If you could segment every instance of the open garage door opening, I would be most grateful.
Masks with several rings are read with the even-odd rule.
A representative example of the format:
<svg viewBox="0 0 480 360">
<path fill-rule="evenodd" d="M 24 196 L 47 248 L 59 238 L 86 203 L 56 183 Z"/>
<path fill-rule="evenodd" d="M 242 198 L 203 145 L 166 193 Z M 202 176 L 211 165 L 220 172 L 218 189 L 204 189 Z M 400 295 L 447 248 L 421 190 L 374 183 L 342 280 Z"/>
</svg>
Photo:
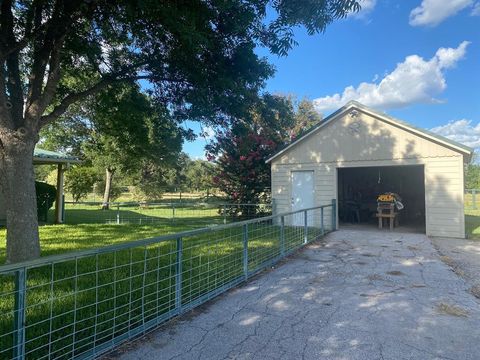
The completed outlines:
<svg viewBox="0 0 480 360">
<path fill-rule="evenodd" d="M 403 206 L 401 210 L 395 207 L 396 224 L 395 229 L 402 231 L 425 233 L 425 195 L 424 166 L 419 164 L 414 166 L 394 166 L 370 167 L 338 168 L 338 204 L 340 227 L 361 226 L 367 228 L 377 228 L 379 223 L 377 215 L 378 211 L 378 196 L 385 193 L 394 193 L 398 195 Z M 383 220 L 385 228 L 389 228 L 389 219 Z"/>
</svg>

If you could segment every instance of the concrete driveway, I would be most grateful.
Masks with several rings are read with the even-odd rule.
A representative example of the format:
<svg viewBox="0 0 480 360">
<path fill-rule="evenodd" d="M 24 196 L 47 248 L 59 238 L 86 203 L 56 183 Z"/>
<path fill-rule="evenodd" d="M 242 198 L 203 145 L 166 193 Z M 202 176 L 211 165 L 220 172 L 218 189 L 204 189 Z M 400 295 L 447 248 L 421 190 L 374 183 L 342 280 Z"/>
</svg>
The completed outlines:
<svg viewBox="0 0 480 360">
<path fill-rule="evenodd" d="M 216 301 L 190 313 L 111 355 L 123 359 L 384 359 L 480 359 L 480 302 L 467 291 L 468 285 L 441 261 L 430 240 L 425 235 L 369 231 L 344 230 L 329 234 L 322 243 L 313 244 L 274 269 L 261 275 L 244 286 L 229 292 Z"/>
</svg>

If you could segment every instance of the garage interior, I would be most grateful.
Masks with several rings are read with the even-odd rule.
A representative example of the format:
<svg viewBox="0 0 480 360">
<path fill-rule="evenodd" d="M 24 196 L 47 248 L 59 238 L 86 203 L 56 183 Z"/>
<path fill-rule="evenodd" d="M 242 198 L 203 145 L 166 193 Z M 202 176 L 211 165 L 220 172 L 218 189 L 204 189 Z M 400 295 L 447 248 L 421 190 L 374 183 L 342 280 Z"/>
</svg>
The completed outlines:
<svg viewBox="0 0 480 360">
<path fill-rule="evenodd" d="M 377 209 L 377 198 L 380 194 L 391 192 L 399 195 L 404 208 L 398 212 L 398 224 L 402 231 L 425 233 L 425 196 L 424 165 L 415 165 L 413 166 L 393 166 L 371 167 L 338 168 L 338 200 L 340 227 L 347 227 L 352 225 L 373 228 L 378 228 Z"/>
</svg>

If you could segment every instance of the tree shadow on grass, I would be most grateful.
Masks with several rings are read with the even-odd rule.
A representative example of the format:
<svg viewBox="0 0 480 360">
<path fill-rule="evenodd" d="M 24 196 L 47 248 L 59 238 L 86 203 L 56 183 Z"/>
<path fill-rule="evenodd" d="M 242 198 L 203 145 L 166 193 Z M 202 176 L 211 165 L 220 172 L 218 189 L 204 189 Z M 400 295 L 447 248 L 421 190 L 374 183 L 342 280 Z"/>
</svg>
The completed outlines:
<svg viewBox="0 0 480 360">
<path fill-rule="evenodd" d="M 472 239 L 476 239 L 480 240 L 480 210 L 476 210 L 478 211 L 472 211 L 469 213 L 465 215 L 465 220 L 466 234 L 467 238 Z"/>
</svg>

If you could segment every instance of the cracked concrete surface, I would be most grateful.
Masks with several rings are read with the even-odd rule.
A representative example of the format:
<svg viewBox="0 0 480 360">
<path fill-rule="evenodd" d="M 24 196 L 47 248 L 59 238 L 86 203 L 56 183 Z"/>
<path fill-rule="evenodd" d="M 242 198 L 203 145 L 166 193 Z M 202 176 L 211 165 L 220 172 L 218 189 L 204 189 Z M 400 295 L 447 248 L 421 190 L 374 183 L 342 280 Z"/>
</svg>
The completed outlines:
<svg viewBox="0 0 480 360">
<path fill-rule="evenodd" d="M 439 238 L 440 237 L 431 239 L 435 247 L 441 255 L 441 259 L 449 266 L 471 286 L 470 291 L 480 299 L 480 241 L 478 240 L 457 239 Z"/>
<path fill-rule="evenodd" d="M 469 293 L 467 284 L 442 262 L 431 242 L 425 235 L 367 231 L 342 230 L 329 234 L 322 243 L 313 244 L 277 268 L 254 279 L 245 285 L 229 292 L 213 303 L 168 324 L 125 349 L 118 350 L 113 356 L 125 360 L 138 359 L 394 359 L 480 359 L 480 302 Z M 460 308 L 468 316 L 456 316 L 438 309 Z"/>
</svg>

